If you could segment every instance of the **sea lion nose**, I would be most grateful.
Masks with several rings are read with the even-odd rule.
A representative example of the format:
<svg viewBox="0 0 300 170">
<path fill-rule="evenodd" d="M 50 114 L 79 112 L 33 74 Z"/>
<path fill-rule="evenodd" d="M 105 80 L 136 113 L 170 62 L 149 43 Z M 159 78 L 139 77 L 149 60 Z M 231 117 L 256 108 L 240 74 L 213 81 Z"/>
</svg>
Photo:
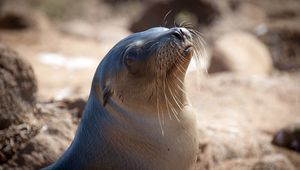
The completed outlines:
<svg viewBox="0 0 300 170">
<path fill-rule="evenodd" d="M 183 40 L 187 38 L 191 38 L 191 34 L 186 28 L 180 27 L 176 27 L 171 29 L 172 31 L 172 35 L 173 35 L 178 39 L 183 41 Z"/>
</svg>

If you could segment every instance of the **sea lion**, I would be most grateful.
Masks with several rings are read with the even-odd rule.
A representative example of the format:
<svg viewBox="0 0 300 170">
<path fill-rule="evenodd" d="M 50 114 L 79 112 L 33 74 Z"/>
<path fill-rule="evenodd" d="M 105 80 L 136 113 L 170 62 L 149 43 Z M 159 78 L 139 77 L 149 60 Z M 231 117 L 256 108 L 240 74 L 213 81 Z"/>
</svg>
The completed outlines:
<svg viewBox="0 0 300 170">
<path fill-rule="evenodd" d="M 99 65 L 94 76 L 89 97 L 75 137 L 72 143 L 62 156 L 46 169 L 98 169 L 135 170 L 139 169 L 146 170 L 179 170 L 192 169 L 195 163 L 198 143 L 197 122 L 196 114 L 192 112 L 184 91 L 184 80 L 187 68 L 193 55 L 197 53 L 197 32 L 192 29 L 181 27 L 168 28 L 158 27 L 135 33 L 122 40 L 113 47 L 104 58 Z"/>
</svg>

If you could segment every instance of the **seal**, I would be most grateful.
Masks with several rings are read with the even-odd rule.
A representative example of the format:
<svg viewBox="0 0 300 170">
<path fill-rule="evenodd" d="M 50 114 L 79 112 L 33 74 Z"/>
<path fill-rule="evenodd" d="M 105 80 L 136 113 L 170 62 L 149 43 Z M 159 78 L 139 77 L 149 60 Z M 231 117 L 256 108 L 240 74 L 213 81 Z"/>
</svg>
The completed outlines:
<svg viewBox="0 0 300 170">
<path fill-rule="evenodd" d="M 194 168 L 198 146 L 197 120 L 196 115 L 191 109 L 184 90 L 184 81 L 187 68 L 192 58 L 197 52 L 197 32 L 192 29 L 183 27 L 166 28 L 162 27 L 155 27 L 142 32 L 135 33 L 117 43 L 104 58 L 99 65 L 94 76 L 89 97 L 81 120 L 74 139 L 70 146 L 58 160 L 45 169 L 99 169 L 134 170 L 138 169 L 173 170 L 182 170 Z"/>
</svg>

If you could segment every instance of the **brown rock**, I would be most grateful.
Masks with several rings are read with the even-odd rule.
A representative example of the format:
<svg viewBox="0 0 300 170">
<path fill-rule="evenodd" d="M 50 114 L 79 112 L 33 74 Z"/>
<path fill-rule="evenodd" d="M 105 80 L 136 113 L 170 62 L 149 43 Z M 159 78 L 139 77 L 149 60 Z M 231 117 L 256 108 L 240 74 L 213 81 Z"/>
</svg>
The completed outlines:
<svg viewBox="0 0 300 170">
<path fill-rule="evenodd" d="M 213 73 L 219 72 L 228 71 L 236 72 L 246 74 L 269 74 L 272 70 L 272 62 L 270 54 L 266 46 L 259 40 L 254 36 L 245 32 L 237 31 L 235 32 L 227 33 L 219 38 L 215 43 L 212 50 L 212 56 L 210 66 L 208 72 Z"/>
<path fill-rule="evenodd" d="M 264 156 L 261 158 L 250 158 L 238 159 L 225 162 L 221 165 L 216 168 L 216 170 L 295 170 L 295 168 L 293 164 L 286 158 L 286 156 L 279 154 L 271 154 L 269 155 Z"/>
<path fill-rule="evenodd" d="M 271 154 L 273 155 L 268 155 L 262 158 L 263 159 L 258 159 L 254 164 L 252 168 L 252 170 L 295 170 L 295 168 L 292 164 L 287 158 L 286 156 L 279 154 Z"/>
<path fill-rule="evenodd" d="M 185 22 L 191 23 L 195 26 L 196 25 L 208 25 L 212 23 L 220 14 L 220 13 L 215 4 L 210 1 L 202 0 L 196 0 L 198 1 L 190 0 L 183 1 L 179 0 L 167 0 L 165 1 L 157 1 L 150 3 L 138 20 L 132 24 L 130 30 L 134 32 L 142 31 L 151 27 L 154 27 L 165 24 L 164 26 L 169 27 L 173 27 L 175 22 L 179 24 L 184 21 Z M 166 16 L 166 20 L 165 22 L 163 16 Z"/>
<path fill-rule="evenodd" d="M 0 44 L 0 130 L 8 127 L 12 122 L 17 121 L 17 117 L 21 114 L 26 113 L 35 103 L 36 99 L 37 87 L 37 83 L 32 67 L 28 63 L 21 59 L 17 53 L 11 49 L 5 46 Z"/>
<path fill-rule="evenodd" d="M 5 46 L 0 44 L 0 163 L 8 161 L 15 154 L 22 144 L 27 142 L 32 137 L 37 133 L 38 128 L 33 125 L 24 122 L 25 115 L 28 116 L 31 112 L 32 106 L 35 104 L 37 88 L 37 83 L 31 66 L 27 62 L 23 61 L 17 53 L 11 49 Z"/>
<path fill-rule="evenodd" d="M 4 2 L 1 2 L 0 7 L 0 29 L 15 30 L 21 30 L 35 27 L 37 25 L 36 24 L 33 13 L 29 10 L 27 6 L 24 2 L 17 0 L 9 0 L 11 1 L 1 0 Z"/>
<path fill-rule="evenodd" d="M 36 118 L 40 128 L 38 132 L 32 135 L 28 135 L 29 141 L 21 140 L 14 140 L 23 146 L 11 151 L 16 153 L 11 153 L 8 161 L 4 162 L 0 162 L 0 169 L 30 170 L 35 169 L 39 169 L 49 164 L 58 158 L 72 141 L 77 125 L 73 122 L 71 113 L 69 115 L 69 110 L 61 108 L 57 102 L 48 102 L 46 103 L 38 103 L 35 109 L 36 111 L 35 116 L 30 119 L 32 120 Z M 13 135 L 8 136 L 7 139 L 17 133 L 17 138 L 19 134 L 14 130 L 11 131 L 6 131 L 6 135 L 9 132 Z M 15 149 L 10 145 L 7 146 L 9 147 Z M 25 124 L 29 127 L 31 125 Z M 0 150 L 0 157 L 1 155 L 1 148 Z M 24 132 L 28 132 L 28 130 Z M 2 144 L 0 141 L 0 145 Z"/>
<path fill-rule="evenodd" d="M 275 134 L 273 139 L 272 142 L 273 144 L 278 146 L 283 147 L 300 152 L 300 123 L 296 124 L 293 124 L 286 127 L 280 130 Z"/>
<path fill-rule="evenodd" d="M 291 21 L 285 21 L 285 20 L 269 26 L 268 31 L 268 32 L 260 37 L 264 43 L 265 42 L 269 47 L 271 52 L 274 65 L 277 69 L 287 71 L 295 71 L 300 70 L 300 47 L 299 49 L 300 43 L 300 24 L 299 26 L 300 20 L 300 16 L 299 19 L 295 19 Z"/>
<path fill-rule="evenodd" d="M 193 83 L 189 84 L 189 81 L 195 81 L 197 74 L 190 73 L 187 77 L 187 89 L 191 103 L 195 110 L 199 115 L 199 125 L 204 135 L 200 135 L 200 145 L 197 166 L 198 170 L 215 170 L 220 167 L 225 163 L 228 170 L 245 170 L 250 169 L 262 158 L 266 155 L 281 154 L 285 156 L 295 167 L 300 167 L 300 156 L 297 152 L 293 152 L 285 149 L 274 147 L 271 143 L 273 132 L 285 125 L 290 124 L 299 118 L 299 114 L 300 105 L 299 101 L 300 91 L 299 85 L 300 81 L 300 73 L 290 74 L 286 73 L 278 75 L 276 74 L 269 76 L 248 76 L 232 73 L 222 73 L 211 76 L 204 77 L 201 82 L 200 88 Z M 229 162 L 235 163 L 230 166 Z M 271 164 L 264 161 L 264 164 Z M 279 165 L 274 165 L 275 167 L 279 167 Z M 276 160 L 272 162 L 276 164 Z"/>
</svg>

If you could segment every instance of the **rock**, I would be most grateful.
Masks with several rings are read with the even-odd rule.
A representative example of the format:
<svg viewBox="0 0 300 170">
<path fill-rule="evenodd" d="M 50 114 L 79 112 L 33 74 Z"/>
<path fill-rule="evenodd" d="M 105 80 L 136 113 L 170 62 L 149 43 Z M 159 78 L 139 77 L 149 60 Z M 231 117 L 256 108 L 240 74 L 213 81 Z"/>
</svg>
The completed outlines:
<svg viewBox="0 0 300 170">
<path fill-rule="evenodd" d="M 132 23 L 130 30 L 134 32 L 142 31 L 151 27 L 155 27 L 161 25 L 168 27 L 173 27 L 175 23 L 179 24 L 185 22 L 187 22 L 195 26 L 198 25 L 208 25 L 212 23 L 220 14 L 220 13 L 215 4 L 210 1 L 202 0 L 196 0 L 198 1 L 190 0 L 183 1 L 179 0 L 166 0 L 162 1 L 152 1 L 148 6 L 143 13 L 140 18 L 138 18 L 136 22 Z M 164 19 L 164 15 L 165 17 L 165 22 Z"/>
<path fill-rule="evenodd" d="M 259 38 L 269 46 L 271 52 L 274 65 L 277 69 L 285 71 L 295 71 L 300 70 L 300 47 L 299 49 L 300 41 L 300 25 L 299 27 L 300 16 L 298 20 L 292 21 L 281 21 L 276 24 L 273 24 L 268 27 L 268 31 L 263 35 Z"/>
<path fill-rule="evenodd" d="M 1 15 L 0 16 L 0 28 L 3 29 L 11 29 L 13 30 L 26 29 L 32 26 L 33 25 L 33 21 L 29 18 L 26 18 L 23 14 L 15 12 L 8 12 Z"/>
<path fill-rule="evenodd" d="M 300 123 L 296 124 L 293 124 L 286 127 L 278 131 L 274 136 L 272 142 L 272 144 L 276 145 L 280 147 L 284 147 L 295 151 L 300 152 Z"/>
<path fill-rule="evenodd" d="M 4 130 L 0 130 L 0 164 L 6 162 L 12 158 L 15 154 L 22 146 L 23 144 L 28 142 L 30 139 L 36 135 L 38 131 L 38 127 L 26 123 L 22 123 L 22 124 L 15 125 L 11 125 L 8 129 Z"/>
<path fill-rule="evenodd" d="M 287 157 L 281 154 L 272 154 L 264 156 L 261 158 L 247 158 L 232 160 L 225 162 L 221 165 L 216 168 L 216 170 L 296 170 L 295 166 L 287 159 Z"/>
<path fill-rule="evenodd" d="M 272 70 L 272 60 L 269 52 L 267 47 L 259 40 L 254 36 L 246 32 L 238 31 L 228 33 L 220 37 L 214 44 L 212 50 L 212 56 L 208 73 L 214 73 L 228 71 L 240 73 L 245 74 L 260 74 L 264 75 L 269 74 Z"/>
<path fill-rule="evenodd" d="M 95 27 L 96 26 L 91 26 L 93 25 L 80 20 L 73 20 L 59 25 L 59 29 L 64 33 L 80 37 L 84 38 L 88 38 L 93 39 L 96 37 L 97 37 L 97 31 Z"/>
<path fill-rule="evenodd" d="M 65 107 L 71 111 L 73 116 L 75 116 L 75 117 L 80 119 L 81 118 L 87 101 L 81 98 L 76 98 L 78 99 L 65 99 L 61 102 L 65 104 Z"/>
<path fill-rule="evenodd" d="M 74 136 L 77 125 L 73 120 L 72 116 L 69 112 L 69 110 L 60 107 L 60 104 L 51 101 L 46 103 L 38 103 L 36 106 L 34 116 L 30 120 L 36 119 L 40 128 L 39 128 L 38 132 L 28 137 L 31 140 L 27 141 L 20 141 L 21 146 L 16 150 L 16 154 L 13 154 L 7 162 L 0 164 L 0 169 L 30 170 L 35 169 L 40 169 L 46 166 L 57 159 L 61 155 L 71 142 Z M 0 154 L 1 156 L 1 149 Z"/>
<path fill-rule="evenodd" d="M 32 67 L 25 61 L 20 57 L 18 53 L 9 48 L 5 46 L 0 44 L 0 130 L 7 128 L 12 122 L 17 122 L 20 115 L 25 113 L 29 111 L 36 102 L 37 83 Z"/>
<path fill-rule="evenodd" d="M 247 168 L 248 164 L 246 164 L 250 159 L 256 162 L 265 155 L 282 154 L 296 167 L 300 167 L 300 155 L 299 153 L 273 146 L 271 142 L 274 132 L 281 127 L 294 121 L 300 118 L 299 112 L 300 106 L 299 98 L 300 94 L 300 90 L 299 86 L 300 80 L 300 73 L 282 73 L 279 75 L 273 74 L 270 76 L 257 76 L 259 75 L 248 76 L 232 73 L 220 73 L 213 76 L 202 77 L 200 87 L 190 82 L 195 80 L 199 74 L 193 74 L 191 73 L 187 75 L 187 93 L 195 112 L 199 113 L 198 118 L 201 131 L 204 135 L 200 136 L 200 144 L 198 156 L 197 167 L 200 170 L 215 170 L 220 166 L 226 163 L 235 162 L 232 166 L 226 166 L 228 170 L 243 170 Z M 251 162 L 250 168 L 255 165 Z"/>
<path fill-rule="evenodd" d="M 8 1 L 4 1 L 2 5 L 1 7 L 0 5 L 0 29 L 15 30 L 22 30 L 35 27 L 36 23 L 31 11 L 29 10 L 24 2 L 20 1 L 19 2 L 12 0 Z"/>
<path fill-rule="evenodd" d="M 17 125 L 13 124 L 8 129 L 0 130 L 0 170 L 5 169 L 26 170 L 39 169 L 48 165 L 57 159 L 65 150 L 70 144 L 74 136 L 79 120 L 79 118 L 86 102 L 85 100 L 80 98 L 76 99 L 65 99 L 61 101 L 49 101 L 42 103 L 37 103 L 33 110 L 34 111 L 28 122 Z"/>
<path fill-rule="evenodd" d="M 265 156 L 261 159 L 258 158 L 258 159 L 254 164 L 252 168 L 252 170 L 272 170 L 270 169 L 279 170 L 294 170 L 296 169 L 292 163 L 289 160 L 286 156 L 279 154 L 271 154 L 273 155 L 269 155 Z"/>
<path fill-rule="evenodd" d="M 255 158 L 260 157 L 266 154 L 274 152 L 273 148 L 269 145 L 267 136 L 262 135 L 257 132 L 253 131 L 248 127 L 244 127 L 241 125 L 235 125 L 238 127 L 230 127 L 230 125 L 224 121 L 224 125 L 214 126 L 205 127 L 201 130 L 206 134 L 200 136 L 201 141 L 199 148 L 200 152 L 198 154 L 197 169 L 202 170 L 209 170 L 214 169 L 222 165 L 226 162 L 233 160 L 245 159 L 251 157 Z"/>
<path fill-rule="evenodd" d="M 37 85 L 36 79 L 32 67 L 25 61 L 14 51 L 8 47 L 0 44 L 0 163 L 4 163 L 10 160 L 21 147 L 24 143 L 28 142 L 31 138 L 37 134 L 39 128 L 31 123 L 26 122 L 31 115 L 32 111 L 32 107 L 34 106 L 36 101 Z"/>
</svg>

